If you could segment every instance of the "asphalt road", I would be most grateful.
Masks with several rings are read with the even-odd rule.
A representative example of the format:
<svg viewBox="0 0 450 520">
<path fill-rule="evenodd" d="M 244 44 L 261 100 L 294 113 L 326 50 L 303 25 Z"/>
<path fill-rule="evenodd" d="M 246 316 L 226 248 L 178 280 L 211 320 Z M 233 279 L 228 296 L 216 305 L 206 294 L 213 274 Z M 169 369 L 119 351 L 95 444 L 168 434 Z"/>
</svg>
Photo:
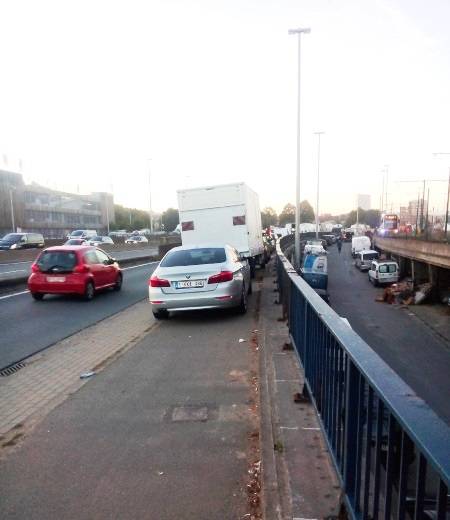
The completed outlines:
<svg viewBox="0 0 450 520">
<path fill-rule="evenodd" d="M 352 327 L 405 382 L 414 390 L 416 394 L 429 404 L 438 416 L 450 425 L 450 409 L 448 397 L 450 396 L 450 345 L 436 335 L 416 317 L 409 312 L 407 308 L 376 302 L 374 297 L 384 289 L 376 289 L 369 283 L 367 273 L 362 273 L 354 267 L 349 243 L 344 243 L 340 256 L 336 247 L 332 246 L 328 250 L 329 293 L 332 307 L 339 315 L 348 319 Z"/>
<path fill-rule="evenodd" d="M 78 331 L 110 316 L 147 297 L 148 291 L 147 279 L 156 267 L 157 261 L 146 265 L 123 268 L 124 278 L 122 290 L 118 292 L 109 290 L 98 293 L 92 302 L 87 302 L 78 297 L 72 296 L 47 295 L 44 300 L 39 302 L 32 299 L 28 291 L 21 291 L 5 296 L 0 296 L 0 369 L 10 365 L 31 355 Z"/>
<path fill-rule="evenodd" d="M 156 520 L 193 519 L 223 520 L 249 518 L 247 502 L 248 463 L 258 460 L 258 455 L 250 451 L 250 433 L 257 434 L 258 422 L 252 422 L 249 382 L 251 375 L 251 331 L 255 328 L 256 289 L 250 300 L 250 311 L 244 316 L 223 312 L 184 313 L 156 324 L 138 344 L 96 376 L 52 412 L 11 456 L 0 462 L 0 516 L 5 519 L 54 520 L 126 520 L 143 519 Z M 111 324 L 110 335 L 121 329 L 120 320 Z M 239 343 L 239 338 L 246 338 L 247 342 Z M 149 315 L 149 324 L 155 322 Z"/>
<path fill-rule="evenodd" d="M 20 276 L 29 273 L 31 266 L 32 262 L 15 262 L 13 263 L 8 263 L 0 264 L 0 275 L 13 274 Z M 119 260 L 123 258 L 138 258 L 143 256 L 156 255 L 158 254 L 158 249 L 149 247 L 141 250 L 121 251 L 116 252 L 112 251 L 110 253 L 113 257 Z"/>
</svg>

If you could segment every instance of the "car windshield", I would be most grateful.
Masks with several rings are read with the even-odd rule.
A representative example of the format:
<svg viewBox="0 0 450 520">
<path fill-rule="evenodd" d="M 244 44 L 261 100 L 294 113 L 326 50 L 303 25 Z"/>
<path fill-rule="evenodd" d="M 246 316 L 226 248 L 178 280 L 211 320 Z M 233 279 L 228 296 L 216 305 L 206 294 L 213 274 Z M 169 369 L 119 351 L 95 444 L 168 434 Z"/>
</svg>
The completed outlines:
<svg viewBox="0 0 450 520">
<path fill-rule="evenodd" d="M 11 242 L 19 241 L 22 235 L 14 233 L 10 233 L 6 235 L 5 235 L 2 240 L 4 241 Z"/>
<path fill-rule="evenodd" d="M 187 266 L 220 263 L 227 261 L 226 260 L 225 248 L 195 248 L 197 249 L 183 250 L 179 250 L 171 252 L 162 260 L 160 266 L 163 267 Z"/>
<path fill-rule="evenodd" d="M 76 264 L 76 255 L 74 252 L 66 251 L 46 251 L 42 253 L 37 262 L 37 264 L 42 272 L 71 272 Z"/>
<path fill-rule="evenodd" d="M 95 236 L 90 239 L 93 241 L 102 241 L 102 237 L 100 236 Z"/>
<path fill-rule="evenodd" d="M 70 239 L 64 244 L 69 245 L 79 245 L 85 242 L 83 239 Z"/>
<path fill-rule="evenodd" d="M 81 230 L 76 230 L 78 231 L 73 231 L 70 236 L 72 237 L 76 237 L 81 236 L 83 235 L 83 231 Z"/>
<path fill-rule="evenodd" d="M 364 261 L 377 259 L 379 255 L 375 252 L 373 253 L 368 253 L 363 255 L 363 259 Z"/>
</svg>

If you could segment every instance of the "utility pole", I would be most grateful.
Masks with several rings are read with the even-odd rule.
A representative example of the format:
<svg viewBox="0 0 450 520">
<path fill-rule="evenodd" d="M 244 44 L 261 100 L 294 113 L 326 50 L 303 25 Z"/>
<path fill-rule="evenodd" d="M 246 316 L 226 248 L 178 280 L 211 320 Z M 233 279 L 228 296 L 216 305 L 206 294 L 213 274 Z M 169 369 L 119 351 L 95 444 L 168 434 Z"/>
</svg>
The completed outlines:
<svg viewBox="0 0 450 520">
<path fill-rule="evenodd" d="M 297 104 L 297 154 L 296 177 L 296 201 L 295 224 L 295 267 L 297 270 L 300 266 L 300 120 L 300 107 L 301 67 L 301 35 L 311 33 L 311 28 L 298 28 L 287 31 L 289 35 L 297 35 L 298 41 L 298 81 Z"/>
<path fill-rule="evenodd" d="M 447 240 L 448 225 L 449 217 L 448 219 L 449 209 L 450 188 L 450 166 L 449 168 L 449 175 L 448 180 L 447 195 L 446 208 L 444 230 L 445 237 Z M 450 152 L 437 152 L 432 154 L 435 156 L 444 155 L 450 155 Z"/>
<path fill-rule="evenodd" d="M 326 132 L 321 131 L 313 133 L 318 136 L 318 148 L 317 171 L 317 190 L 316 213 L 316 239 L 318 239 L 319 227 L 319 202 L 320 180 L 320 143 L 321 135 L 325 133 Z"/>
<path fill-rule="evenodd" d="M 152 205 L 152 197 L 151 178 L 151 169 L 149 165 L 149 172 L 148 176 L 149 180 L 149 215 L 150 229 L 150 233 L 153 234 L 153 224 Z M 148 160 L 151 161 L 151 160 L 152 159 Z"/>
<path fill-rule="evenodd" d="M 16 231 L 14 213 L 13 198 L 12 191 L 13 193 L 13 188 L 10 187 L 9 189 L 10 201 L 11 216 L 12 230 L 13 234 Z"/>
</svg>

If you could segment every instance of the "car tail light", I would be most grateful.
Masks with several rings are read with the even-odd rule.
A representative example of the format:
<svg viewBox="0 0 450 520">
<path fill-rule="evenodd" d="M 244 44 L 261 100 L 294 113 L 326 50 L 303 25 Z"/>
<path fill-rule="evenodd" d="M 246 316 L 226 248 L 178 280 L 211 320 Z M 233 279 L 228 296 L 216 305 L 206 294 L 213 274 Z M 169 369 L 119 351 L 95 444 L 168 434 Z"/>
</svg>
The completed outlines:
<svg viewBox="0 0 450 520">
<path fill-rule="evenodd" d="M 211 276 L 208 280 L 208 284 L 212 284 L 221 283 L 234 280 L 233 279 L 233 272 L 229 271 L 223 271 L 219 273 Z"/>
<path fill-rule="evenodd" d="M 34 273 L 40 272 L 40 269 L 38 265 L 39 264 L 33 263 L 31 267 L 31 271 Z"/>
<path fill-rule="evenodd" d="M 152 287 L 170 287 L 170 283 L 168 280 L 159 278 L 155 275 L 154 275 L 150 278 L 149 283 L 149 285 Z"/>
<path fill-rule="evenodd" d="M 84 264 L 78 264 L 73 270 L 73 272 L 78 273 L 86 273 L 90 272 L 90 269 L 88 265 Z"/>
</svg>

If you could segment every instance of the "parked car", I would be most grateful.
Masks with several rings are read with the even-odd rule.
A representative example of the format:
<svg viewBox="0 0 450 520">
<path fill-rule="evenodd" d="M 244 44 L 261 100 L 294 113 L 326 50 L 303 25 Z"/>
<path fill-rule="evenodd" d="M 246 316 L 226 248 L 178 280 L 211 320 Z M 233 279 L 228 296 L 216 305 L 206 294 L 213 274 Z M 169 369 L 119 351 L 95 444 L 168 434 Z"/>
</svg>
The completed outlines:
<svg viewBox="0 0 450 520">
<path fill-rule="evenodd" d="M 245 313 L 247 309 L 247 295 L 251 293 L 250 267 L 248 260 L 242 257 L 235 248 L 229 245 L 205 245 L 201 246 L 180 246 L 172 249 L 165 255 L 149 280 L 149 298 L 155 318 L 160 319 L 167 318 L 169 311 L 183 311 L 197 309 L 228 308 L 235 307 L 241 313 Z"/>
<path fill-rule="evenodd" d="M 389 283 L 397 283 L 399 278 L 399 267 L 396 261 L 381 261 L 375 260 L 377 261 L 372 261 L 368 274 L 369 281 L 375 286 L 382 284 Z"/>
<path fill-rule="evenodd" d="M 308 240 L 305 245 L 304 248 L 304 254 L 326 254 L 326 241 L 319 239 L 315 240 Z"/>
<path fill-rule="evenodd" d="M 110 287 L 117 291 L 121 289 L 123 277 L 121 270 L 116 260 L 100 249 L 90 246 L 57 246 L 44 249 L 31 267 L 31 274 L 28 280 L 28 288 L 34 300 L 42 300 L 45 294 L 80 294 L 87 300 L 91 300 L 94 296 L 96 291 L 102 289 Z"/>
<path fill-rule="evenodd" d="M 87 240 L 82 238 L 77 238 L 79 239 L 70 239 L 65 242 L 64 245 L 69 246 L 75 246 L 88 245 Z"/>
<path fill-rule="evenodd" d="M 95 246 L 99 246 L 107 244 L 111 245 L 115 245 L 112 239 L 108 236 L 96 236 L 94 237 L 88 241 L 89 245 Z"/>
<path fill-rule="evenodd" d="M 148 243 L 148 239 L 144 236 L 140 235 L 131 235 L 133 236 L 129 236 L 125 241 L 126 244 L 139 244 Z"/>
<path fill-rule="evenodd" d="M 359 252 L 356 256 L 355 265 L 361 271 L 369 271 L 370 267 L 373 260 L 377 260 L 379 257 L 379 253 L 374 250 L 367 250 Z"/>
<path fill-rule="evenodd" d="M 97 231 L 92 229 L 91 230 L 87 229 L 80 229 L 72 231 L 66 238 L 68 238 L 67 239 L 78 238 L 90 239 L 97 235 Z"/>
<path fill-rule="evenodd" d="M 0 241 L 0 250 L 12 250 L 17 249 L 38 248 L 42 248 L 45 244 L 44 239 L 42 234 L 36 233 L 9 233 L 3 237 Z"/>
</svg>

